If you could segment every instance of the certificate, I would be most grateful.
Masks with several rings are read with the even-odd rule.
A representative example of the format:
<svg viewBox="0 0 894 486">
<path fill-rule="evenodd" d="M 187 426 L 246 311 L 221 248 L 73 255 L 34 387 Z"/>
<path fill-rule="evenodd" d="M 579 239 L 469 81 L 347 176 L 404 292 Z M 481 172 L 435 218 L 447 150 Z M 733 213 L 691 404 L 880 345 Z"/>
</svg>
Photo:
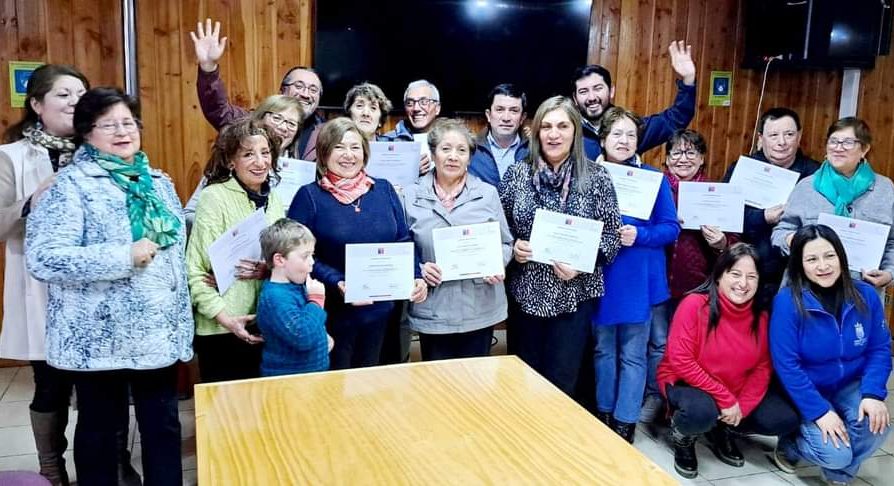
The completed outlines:
<svg viewBox="0 0 894 486">
<path fill-rule="evenodd" d="M 428 142 L 428 133 L 418 133 L 413 135 L 414 142 L 420 143 L 420 155 L 426 155 L 431 156 L 430 148 Z"/>
<path fill-rule="evenodd" d="M 660 172 L 643 169 L 616 163 L 605 162 L 601 165 L 608 170 L 614 186 L 621 215 L 627 216 L 645 220 L 649 220 L 664 175 Z"/>
<path fill-rule="evenodd" d="M 681 181 L 679 187 L 677 212 L 682 228 L 699 230 L 702 225 L 719 227 L 720 231 L 738 233 L 743 232 L 744 208 L 744 194 L 741 187 L 725 183 L 691 182 Z"/>
<path fill-rule="evenodd" d="M 414 288 L 414 246 L 412 242 L 399 243 L 349 244 L 345 246 L 346 257 L 345 272 L 345 302 L 408 300 Z"/>
<path fill-rule="evenodd" d="M 849 218 L 825 213 L 820 213 L 817 223 L 826 225 L 833 229 L 841 240 L 846 252 L 850 271 L 856 272 L 879 269 L 891 228 L 887 225 Z"/>
<path fill-rule="evenodd" d="M 441 270 L 441 281 L 447 281 L 484 277 L 504 274 L 503 255 L 500 229 L 498 221 L 485 223 L 432 229 L 433 245 L 436 263 Z"/>
<path fill-rule="evenodd" d="M 278 157 L 280 181 L 274 188 L 274 192 L 279 196 L 287 211 L 297 191 L 304 185 L 315 182 L 316 178 L 316 163 L 287 157 Z"/>
<path fill-rule="evenodd" d="M 540 209 L 536 210 L 530 238 L 530 243 L 533 254 L 531 260 L 542 263 L 549 264 L 556 262 L 564 263 L 579 271 L 590 273 L 594 272 L 604 222 Z"/>
<path fill-rule="evenodd" d="M 260 232 L 268 226 L 263 208 L 256 211 L 239 223 L 228 229 L 208 247 L 208 254 L 219 293 L 223 296 L 236 280 L 236 266 L 241 259 L 261 260 Z"/>
<path fill-rule="evenodd" d="M 370 158 L 366 169 L 368 174 L 374 177 L 383 178 L 395 185 L 404 188 L 408 188 L 415 184 L 419 174 L 420 154 L 420 144 L 415 142 L 370 142 Z"/>
<path fill-rule="evenodd" d="M 800 176 L 798 172 L 776 166 L 771 163 L 764 162 L 741 155 L 737 162 L 729 183 L 743 188 L 746 204 L 761 209 L 765 209 L 786 203 Z"/>
</svg>

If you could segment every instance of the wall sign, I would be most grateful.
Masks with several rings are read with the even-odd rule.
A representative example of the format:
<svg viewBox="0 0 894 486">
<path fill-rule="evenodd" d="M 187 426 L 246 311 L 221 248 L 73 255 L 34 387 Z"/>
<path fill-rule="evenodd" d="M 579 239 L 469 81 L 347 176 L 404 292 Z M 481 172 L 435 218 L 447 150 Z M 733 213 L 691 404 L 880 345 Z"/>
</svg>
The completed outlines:
<svg viewBox="0 0 894 486">
<path fill-rule="evenodd" d="M 33 71 L 46 63 L 42 62 L 23 61 L 9 61 L 10 101 L 13 108 L 23 108 L 26 96 L 27 84 Z"/>
<path fill-rule="evenodd" d="M 711 93 L 709 99 L 709 106 L 718 106 L 729 107 L 731 104 L 732 82 L 732 77 L 733 73 L 730 71 L 711 71 Z"/>
</svg>

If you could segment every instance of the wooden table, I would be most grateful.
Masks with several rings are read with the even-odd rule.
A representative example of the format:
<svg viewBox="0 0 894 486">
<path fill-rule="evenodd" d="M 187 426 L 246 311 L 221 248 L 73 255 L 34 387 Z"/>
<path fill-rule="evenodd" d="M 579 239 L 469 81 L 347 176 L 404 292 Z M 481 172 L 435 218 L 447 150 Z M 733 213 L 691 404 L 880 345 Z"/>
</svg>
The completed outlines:
<svg viewBox="0 0 894 486">
<path fill-rule="evenodd" d="M 494 357 L 418 363 L 201 385 L 195 391 L 199 485 L 376 484 L 558 484 L 653 485 L 677 483 L 669 476 L 515 356 Z"/>
</svg>

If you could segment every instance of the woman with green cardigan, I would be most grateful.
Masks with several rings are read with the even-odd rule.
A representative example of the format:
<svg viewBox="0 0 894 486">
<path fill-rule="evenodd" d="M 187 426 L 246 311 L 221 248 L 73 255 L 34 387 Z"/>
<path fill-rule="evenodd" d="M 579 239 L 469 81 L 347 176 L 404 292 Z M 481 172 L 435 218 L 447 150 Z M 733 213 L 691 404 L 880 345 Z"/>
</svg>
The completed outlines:
<svg viewBox="0 0 894 486">
<path fill-rule="evenodd" d="M 286 216 L 281 200 L 270 193 L 270 178 L 277 178 L 276 165 L 278 141 L 276 135 L 256 122 L 248 118 L 235 122 L 223 129 L 216 140 L 204 176 L 208 182 L 199 199 L 195 221 L 187 250 L 187 268 L 190 291 L 195 314 L 196 329 L 195 350 L 199 358 L 199 368 L 203 383 L 257 377 L 259 372 L 262 339 L 253 326 L 254 315 L 261 282 L 266 269 L 255 263 L 244 261 L 237 269 L 237 281 L 221 296 L 214 281 L 208 251 L 209 246 L 227 230 L 263 208 L 268 225 Z"/>
</svg>

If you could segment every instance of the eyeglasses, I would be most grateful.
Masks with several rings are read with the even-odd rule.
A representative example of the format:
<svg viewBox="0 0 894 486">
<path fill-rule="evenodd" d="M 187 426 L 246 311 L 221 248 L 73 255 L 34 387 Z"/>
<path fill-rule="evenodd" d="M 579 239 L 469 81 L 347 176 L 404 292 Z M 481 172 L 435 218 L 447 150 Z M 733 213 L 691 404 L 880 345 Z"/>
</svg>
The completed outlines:
<svg viewBox="0 0 894 486">
<path fill-rule="evenodd" d="M 673 150 L 668 154 L 672 160 L 678 160 L 684 157 L 690 160 L 694 160 L 700 153 L 694 150 L 679 151 L 681 150 Z"/>
<path fill-rule="evenodd" d="M 100 124 L 94 124 L 92 127 L 107 135 L 111 135 L 117 133 L 120 127 L 125 133 L 133 133 L 139 130 L 142 126 L 140 120 L 129 119 L 127 120 L 110 122 L 104 122 Z"/>
<path fill-rule="evenodd" d="M 854 148 L 860 141 L 852 138 L 842 139 L 830 138 L 827 143 L 827 148 L 834 148 L 840 145 L 844 150 L 850 150 Z"/>
<path fill-rule="evenodd" d="M 429 108 L 431 105 L 439 102 L 440 101 L 425 97 L 424 97 L 416 99 L 412 98 L 407 98 L 404 102 L 405 108 L 410 109 L 416 104 L 425 109 Z"/>
<path fill-rule="evenodd" d="M 297 122 L 290 120 L 278 113 L 270 112 L 269 111 L 264 114 L 269 116 L 270 120 L 278 127 L 285 125 L 288 129 L 292 130 L 296 130 L 300 127 Z"/>
<path fill-rule="evenodd" d="M 300 92 L 305 91 L 314 96 L 319 95 L 321 91 L 321 88 L 315 85 L 308 85 L 301 81 L 296 81 L 292 83 L 283 83 L 282 87 L 291 87 Z"/>
</svg>

